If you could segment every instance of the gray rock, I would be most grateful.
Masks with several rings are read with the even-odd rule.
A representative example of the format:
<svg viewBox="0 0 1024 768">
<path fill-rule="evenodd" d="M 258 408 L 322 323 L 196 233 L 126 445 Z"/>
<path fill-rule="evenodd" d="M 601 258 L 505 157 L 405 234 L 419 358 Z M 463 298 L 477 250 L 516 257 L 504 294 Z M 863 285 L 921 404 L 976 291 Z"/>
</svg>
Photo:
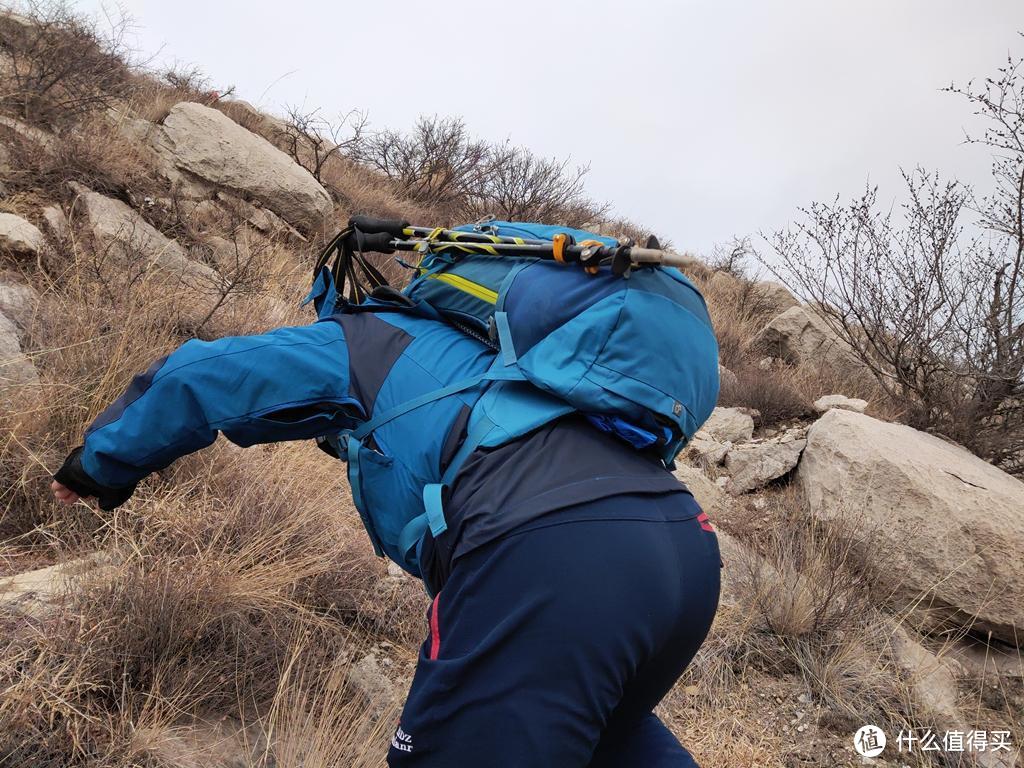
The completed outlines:
<svg viewBox="0 0 1024 768">
<path fill-rule="evenodd" d="M 713 520 L 721 514 L 731 512 L 733 500 L 700 469 L 690 465 L 679 463 L 673 473 L 676 478 L 685 484 L 702 508 Z"/>
<path fill-rule="evenodd" d="M 53 134 L 6 115 L 0 115 L 0 129 L 4 129 L 11 134 L 35 148 L 46 155 L 51 157 L 56 155 L 59 147 L 59 139 Z"/>
<path fill-rule="evenodd" d="M 717 407 L 695 436 L 704 439 L 710 439 L 720 443 L 736 443 L 751 439 L 754 427 L 753 418 L 742 409 Z"/>
<path fill-rule="evenodd" d="M 862 367 L 849 344 L 839 338 L 818 314 L 810 309 L 800 306 L 793 306 L 774 318 L 753 340 L 752 345 L 767 354 L 780 358 L 789 364 L 816 363 L 825 365 L 840 371 L 852 371 Z"/>
<path fill-rule="evenodd" d="M 754 290 L 760 297 L 774 308 L 780 313 L 792 307 L 798 306 L 801 304 L 786 287 L 780 283 L 773 281 L 759 281 L 754 284 Z"/>
<path fill-rule="evenodd" d="M 814 410 L 818 413 L 824 413 L 834 408 L 851 411 L 859 413 L 863 413 L 867 407 L 867 401 L 857 398 L 849 398 L 841 394 L 825 395 L 813 403 Z"/>
<path fill-rule="evenodd" d="M 374 708 L 382 709 L 393 702 L 396 695 L 394 685 L 388 676 L 381 670 L 381 666 L 376 653 L 370 652 L 352 665 L 348 671 L 347 680 L 348 684 L 361 693 Z"/>
<path fill-rule="evenodd" d="M 72 181 L 71 186 L 78 196 L 72 208 L 84 213 L 96 247 L 121 260 L 130 261 L 140 258 L 174 277 L 190 277 L 212 282 L 215 278 L 215 272 L 209 267 L 189 259 L 185 251 L 177 242 L 166 237 L 147 222 L 134 210 L 121 201 L 104 196 Z"/>
<path fill-rule="evenodd" d="M 732 446 L 731 442 L 721 443 L 713 439 L 702 437 L 699 432 L 688 444 L 687 449 L 690 455 L 711 466 L 715 466 L 722 463 Z"/>
<path fill-rule="evenodd" d="M 878 571 L 889 593 L 909 606 L 926 606 L 932 615 L 980 633 L 989 630 L 999 639 L 1015 644 L 1024 636 L 1024 489 L 1023 483 L 952 443 L 902 425 L 883 422 L 862 414 L 833 408 L 811 426 L 797 475 L 812 514 L 821 519 L 855 525 L 869 548 L 885 561 Z"/>
<path fill-rule="evenodd" d="M 718 368 L 719 372 L 720 382 L 722 387 L 734 387 L 738 386 L 738 380 L 736 374 L 729 369 L 719 364 Z"/>
<path fill-rule="evenodd" d="M 0 276 L 0 312 L 14 322 L 20 339 L 28 328 L 32 320 L 39 297 L 35 290 L 29 286 L 7 280 Z"/>
<path fill-rule="evenodd" d="M 65 240 L 69 234 L 69 230 L 67 218 L 65 214 L 61 208 L 55 205 L 51 205 L 43 209 L 42 214 L 44 227 L 50 238 L 58 242 Z"/>
<path fill-rule="evenodd" d="M 932 653 L 923 646 L 901 627 L 896 626 L 890 640 L 894 658 L 911 683 L 911 691 L 917 704 L 927 709 L 933 716 L 937 717 L 943 727 L 952 729 L 961 723 L 962 718 L 957 702 L 957 684 L 949 664 Z"/>
<path fill-rule="evenodd" d="M 109 576 L 116 570 L 113 559 L 106 553 L 95 553 L 83 557 L 70 560 L 54 565 L 0 578 L 0 605 L 13 605 L 23 612 L 35 616 L 45 615 L 65 592 L 85 578 Z"/>
<path fill-rule="evenodd" d="M 896 627 L 891 639 L 892 652 L 897 664 L 909 680 L 911 693 L 917 705 L 927 712 L 931 720 L 942 730 L 968 732 L 974 729 L 958 705 L 955 672 L 959 665 L 945 656 L 937 656 L 922 645 L 901 627 Z M 1014 768 L 1015 760 L 1012 752 L 979 752 L 974 752 L 976 765 L 982 768 Z"/>
<path fill-rule="evenodd" d="M 177 168 L 209 184 L 256 199 L 290 223 L 308 229 L 319 227 L 333 211 L 333 203 L 327 191 L 303 168 L 265 139 L 245 129 L 217 110 L 196 103 L 184 102 L 174 106 L 152 139 L 153 145 L 159 153 L 171 159 Z"/>
<path fill-rule="evenodd" d="M 9 394 L 12 388 L 28 386 L 38 386 L 40 382 L 36 369 L 31 361 L 23 352 L 20 344 L 18 327 L 4 314 L 0 313 L 0 393 Z"/>
<path fill-rule="evenodd" d="M 19 256 L 34 256 L 45 246 L 45 239 L 43 235 L 35 225 L 16 215 L 8 213 L 0 213 L 0 250 L 5 250 Z"/>
<path fill-rule="evenodd" d="M 799 430 L 789 430 L 780 437 L 743 444 L 732 448 L 725 459 L 726 468 L 730 475 L 726 490 L 735 495 L 749 492 L 763 487 L 769 483 L 786 475 L 796 467 L 806 443 Z"/>
</svg>

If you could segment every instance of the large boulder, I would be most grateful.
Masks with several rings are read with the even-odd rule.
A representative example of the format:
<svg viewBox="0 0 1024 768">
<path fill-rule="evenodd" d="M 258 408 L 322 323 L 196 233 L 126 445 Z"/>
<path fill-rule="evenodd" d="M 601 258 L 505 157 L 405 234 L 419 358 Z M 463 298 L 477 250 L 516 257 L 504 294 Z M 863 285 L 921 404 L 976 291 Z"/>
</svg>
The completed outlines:
<svg viewBox="0 0 1024 768">
<path fill-rule="evenodd" d="M 832 409 L 811 426 L 797 474 L 812 513 L 820 519 L 855 525 L 871 549 L 886 560 L 878 572 L 896 597 L 930 608 L 931 617 L 987 631 L 1006 641 L 1020 643 L 1024 629 L 1024 484 L 954 444 L 902 425 L 887 423 L 851 411 Z"/>
<path fill-rule="evenodd" d="M 211 283 L 215 282 L 215 272 L 209 267 L 190 259 L 184 249 L 175 241 L 164 236 L 124 202 L 104 196 L 76 183 L 71 183 L 71 188 L 78 194 L 73 209 L 84 214 L 96 248 L 108 255 L 125 262 L 141 259 L 173 276 L 192 278 Z"/>
<path fill-rule="evenodd" d="M 151 140 L 159 153 L 171 158 L 176 167 L 203 181 L 257 200 L 290 223 L 309 229 L 319 226 L 332 212 L 333 204 L 329 195 L 310 173 L 265 139 L 244 128 L 219 111 L 196 103 L 184 102 L 174 106 L 163 122 L 162 129 L 151 134 Z"/>
<path fill-rule="evenodd" d="M 754 347 L 775 358 L 780 358 L 789 364 L 810 363 L 820 363 L 841 371 L 851 371 L 861 367 L 850 345 L 839 337 L 815 311 L 801 306 L 793 306 L 772 319 L 753 341 Z"/>
<path fill-rule="evenodd" d="M 45 238 L 38 228 L 28 221 L 16 215 L 9 213 L 0 213 L 0 251 L 7 251 L 19 256 L 34 256 L 45 246 Z"/>
<path fill-rule="evenodd" d="M 756 281 L 753 286 L 755 293 L 766 303 L 780 313 L 792 307 L 800 306 L 800 303 L 786 287 L 780 283 L 772 281 Z"/>
</svg>

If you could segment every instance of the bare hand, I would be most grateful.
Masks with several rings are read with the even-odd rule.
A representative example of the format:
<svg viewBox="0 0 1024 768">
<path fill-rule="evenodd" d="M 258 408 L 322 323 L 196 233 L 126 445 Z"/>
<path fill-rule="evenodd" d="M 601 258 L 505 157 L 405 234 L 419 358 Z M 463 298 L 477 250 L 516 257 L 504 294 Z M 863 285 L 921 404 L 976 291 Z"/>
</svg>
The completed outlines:
<svg viewBox="0 0 1024 768">
<path fill-rule="evenodd" d="M 71 506 L 82 498 L 79 495 L 62 484 L 55 480 L 51 484 L 51 489 L 57 501 L 67 506 Z"/>
</svg>

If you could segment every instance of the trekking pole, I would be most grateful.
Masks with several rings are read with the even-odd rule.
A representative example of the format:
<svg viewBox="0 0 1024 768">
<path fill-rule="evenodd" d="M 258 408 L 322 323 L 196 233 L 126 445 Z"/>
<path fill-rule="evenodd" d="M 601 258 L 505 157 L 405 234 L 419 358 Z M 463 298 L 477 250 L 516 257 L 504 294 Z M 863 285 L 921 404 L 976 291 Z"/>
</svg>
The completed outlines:
<svg viewBox="0 0 1024 768">
<path fill-rule="evenodd" d="M 631 246 L 579 245 L 565 245 L 560 248 L 550 242 L 536 243 L 490 243 L 462 241 L 408 240 L 391 239 L 386 246 L 393 250 L 438 253 L 452 251 L 480 255 L 515 256 L 528 256 L 570 264 L 577 263 L 588 268 L 609 264 L 620 267 L 648 266 L 659 265 L 679 267 L 690 267 L 696 262 L 692 256 L 674 253 L 668 250 Z"/>
<path fill-rule="evenodd" d="M 641 247 L 633 245 L 610 246 L 595 242 L 574 243 L 563 234 L 556 234 L 554 241 L 494 236 L 483 233 L 454 231 L 441 228 L 414 227 L 401 220 L 384 220 L 358 216 L 350 219 L 350 227 L 364 235 L 360 244 L 363 250 L 375 250 L 386 253 L 394 250 L 439 253 L 450 251 L 479 255 L 507 256 L 530 256 L 569 264 L 579 263 L 593 273 L 600 265 L 609 264 L 616 275 L 625 274 L 631 267 L 660 265 L 684 268 L 692 267 L 697 261 L 690 256 L 659 248 L 654 238 L 649 242 L 656 247 Z"/>
</svg>

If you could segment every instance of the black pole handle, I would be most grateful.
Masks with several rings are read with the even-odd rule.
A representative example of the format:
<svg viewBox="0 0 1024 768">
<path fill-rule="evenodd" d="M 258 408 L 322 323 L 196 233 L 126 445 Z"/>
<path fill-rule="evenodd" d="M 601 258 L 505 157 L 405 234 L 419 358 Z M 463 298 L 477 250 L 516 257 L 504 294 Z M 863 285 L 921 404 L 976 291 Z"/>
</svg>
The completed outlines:
<svg viewBox="0 0 1024 768">
<path fill-rule="evenodd" d="M 357 228 L 354 233 L 356 246 L 356 250 L 363 251 L 377 252 L 387 254 L 393 253 L 394 249 L 392 245 L 392 235 L 386 232 L 367 233 Z"/>
<path fill-rule="evenodd" d="M 351 216 L 349 222 L 349 226 L 361 232 L 368 234 L 386 233 L 395 237 L 404 237 L 404 231 L 410 224 L 406 221 L 395 219 L 384 219 L 361 215 Z"/>
</svg>

